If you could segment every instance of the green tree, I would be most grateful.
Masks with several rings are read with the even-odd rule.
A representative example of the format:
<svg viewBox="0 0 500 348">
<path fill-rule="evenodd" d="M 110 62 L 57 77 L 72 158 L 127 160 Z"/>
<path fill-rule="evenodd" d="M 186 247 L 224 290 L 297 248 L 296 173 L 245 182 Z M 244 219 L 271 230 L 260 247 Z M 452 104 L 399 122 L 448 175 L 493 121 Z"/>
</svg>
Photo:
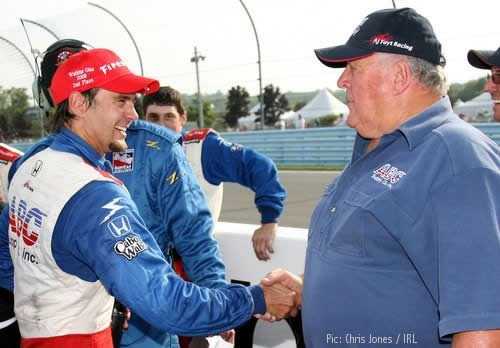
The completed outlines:
<svg viewBox="0 0 500 348">
<path fill-rule="evenodd" d="M 278 121 L 280 116 L 287 111 L 290 110 L 289 103 L 287 97 L 283 94 L 281 94 L 279 87 L 273 88 L 275 87 L 271 84 L 265 87 L 263 96 L 264 110 L 265 124 L 269 126 L 273 125 Z M 258 117 L 255 121 L 261 121 Z"/>
<path fill-rule="evenodd" d="M 238 86 L 231 88 L 228 92 L 226 107 L 226 112 L 224 116 L 225 123 L 230 127 L 235 127 L 237 124 L 238 118 L 248 115 L 249 111 L 249 93 L 245 88 L 238 85 Z"/>
<path fill-rule="evenodd" d="M 216 117 L 215 109 L 212 104 L 207 101 L 202 101 L 202 105 L 204 117 L 204 127 L 210 127 L 214 124 Z M 190 102 L 187 108 L 188 117 L 188 121 L 197 122 L 198 126 L 200 126 L 199 122 L 199 113 L 197 99 L 195 103 Z"/>
<path fill-rule="evenodd" d="M 31 133 L 31 120 L 29 120 L 24 115 L 24 111 L 29 107 L 29 97 L 25 88 L 17 88 L 13 87 L 9 89 L 4 89 L 0 86 L 0 125 L 2 126 L 2 130 L 4 134 L 9 140 L 17 136 L 29 136 Z"/>
</svg>

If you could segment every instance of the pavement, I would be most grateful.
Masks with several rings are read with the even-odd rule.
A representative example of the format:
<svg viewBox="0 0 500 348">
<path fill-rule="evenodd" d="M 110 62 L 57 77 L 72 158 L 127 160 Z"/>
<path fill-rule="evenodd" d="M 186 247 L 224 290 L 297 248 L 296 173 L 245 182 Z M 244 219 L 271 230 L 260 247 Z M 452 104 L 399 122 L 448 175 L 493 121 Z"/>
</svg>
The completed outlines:
<svg viewBox="0 0 500 348">
<path fill-rule="evenodd" d="M 285 203 L 285 210 L 278 222 L 282 226 L 302 228 L 308 228 L 310 218 L 315 207 L 327 185 L 331 183 L 335 177 L 339 175 L 339 172 L 329 171 L 280 171 L 279 175 L 282 184 L 288 192 L 288 197 Z M 224 183 L 224 194 L 222 210 L 219 221 L 230 222 L 256 224 L 260 224 L 260 216 L 254 203 L 254 193 L 250 190 L 237 184 L 228 183 Z"/>
</svg>

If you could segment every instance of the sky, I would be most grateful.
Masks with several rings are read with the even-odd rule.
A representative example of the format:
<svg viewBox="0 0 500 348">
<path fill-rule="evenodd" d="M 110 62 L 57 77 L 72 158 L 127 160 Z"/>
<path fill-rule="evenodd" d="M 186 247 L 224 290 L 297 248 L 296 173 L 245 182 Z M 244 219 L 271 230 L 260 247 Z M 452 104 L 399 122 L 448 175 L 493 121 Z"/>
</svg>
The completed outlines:
<svg viewBox="0 0 500 348">
<path fill-rule="evenodd" d="M 93 0 L 92 2 L 110 11 L 124 23 L 133 36 L 141 56 L 144 76 L 159 78 L 161 85 L 170 85 L 184 93 L 191 94 L 197 91 L 195 64 L 191 62 L 195 46 L 205 59 L 199 62 L 201 94 L 220 92 L 225 93 L 232 87 L 238 85 L 246 88 L 252 96 L 259 93 L 259 71 L 256 39 L 249 19 L 240 0 L 140 0 Z M 262 85 L 274 84 L 283 92 L 307 92 L 327 87 L 334 90 L 342 69 L 331 69 L 322 65 L 313 54 L 314 49 L 343 44 L 366 15 L 379 9 L 392 7 L 392 0 L 243 0 L 255 23 L 260 45 L 262 76 Z M 22 56 L 7 40 L 22 50 L 33 66 L 34 60 L 20 21 L 20 17 L 43 24 L 61 38 L 74 38 L 82 40 L 94 46 L 113 49 L 135 73 L 141 73 L 138 55 L 132 41 L 118 21 L 100 8 L 81 0 L 2 0 L 0 17 L 0 86 L 7 88 L 13 86 L 30 88 L 33 77 L 31 69 Z M 469 48 L 495 50 L 500 46 L 500 0 L 457 1 L 445 0 L 395 0 L 397 7 L 412 7 L 430 20 L 443 47 L 450 82 L 463 82 L 484 76 L 488 72 L 471 67 L 465 59 Z M 34 48 L 42 52 L 56 39 L 47 32 L 35 24 L 25 23 Z"/>
</svg>

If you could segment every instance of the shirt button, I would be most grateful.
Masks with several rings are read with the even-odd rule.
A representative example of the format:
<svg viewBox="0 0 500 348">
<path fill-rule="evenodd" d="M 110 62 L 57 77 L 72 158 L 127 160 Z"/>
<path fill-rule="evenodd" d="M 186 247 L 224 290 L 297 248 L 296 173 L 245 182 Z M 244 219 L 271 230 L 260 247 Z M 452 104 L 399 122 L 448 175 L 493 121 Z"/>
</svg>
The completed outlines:
<svg viewBox="0 0 500 348">
<path fill-rule="evenodd" d="M 331 210 L 332 213 L 335 212 L 336 208 L 335 205 Z"/>
</svg>

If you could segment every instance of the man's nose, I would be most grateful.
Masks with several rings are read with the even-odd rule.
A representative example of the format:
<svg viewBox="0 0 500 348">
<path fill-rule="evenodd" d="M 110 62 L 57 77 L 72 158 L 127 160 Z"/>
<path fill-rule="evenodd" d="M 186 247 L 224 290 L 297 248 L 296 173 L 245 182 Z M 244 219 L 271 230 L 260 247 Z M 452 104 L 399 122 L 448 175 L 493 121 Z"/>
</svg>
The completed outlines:
<svg viewBox="0 0 500 348">
<path fill-rule="evenodd" d="M 342 89 L 346 88 L 348 86 L 349 82 L 349 76 L 348 67 L 346 67 L 339 78 L 337 82 L 337 86 Z"/>
<path fill-rule="evenodd" d="M 128 120 L 133 121 L 138 119 L 138 115 L 135 109 L 134 104 L 132 101 L 129 106 L 129 108 L 127 108 L 126 117 Z"/>
</svg>

